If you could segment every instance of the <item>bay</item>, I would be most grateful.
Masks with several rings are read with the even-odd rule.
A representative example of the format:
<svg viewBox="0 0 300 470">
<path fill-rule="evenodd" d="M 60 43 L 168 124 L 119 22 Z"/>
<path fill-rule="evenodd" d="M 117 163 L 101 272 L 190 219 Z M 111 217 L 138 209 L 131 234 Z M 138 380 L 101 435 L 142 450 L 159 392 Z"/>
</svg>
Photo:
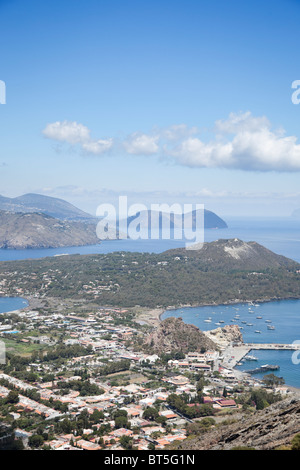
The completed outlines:
<svg viewBox="0 0 300 470">
<path fill-rule="evenodd" d="M 241 329 L 243 339 L 245 343 L 270 343 L 291 344 L 295 341 L 300 341 L 300 300 L 281 300 L 251 305 L 247 303 L 214 306 L 188 307 L 171 310 L 167 310 L 161 317 L 163 319 L 170 317 L 181 317 L 185 323 L 196 325 L 201 331 L 206 331 L 227 325 L 238 325 Z M 260 360 L 250 363 L 246 362 L 239 367 L 241 370 L 252 369 L 264 364 L 279 365 L 280 369 L 274 372 L 275 375 L 284 378 L 286 384 L 295 387 L 300 388 L 300 365 L 293 362 L 293 351 L 262 350 L 258 351 L 256 350 L 251 353 Z M 274 326 L 274 330 L 268 329 L 268 326 Z M 263 375 L 254 375 L 259 379 Z"/>
<path fill-rule="evenodd" d="M 3 313 L 10 312 L 28 307 L 29 304 L 28 301 L 22 298 L 18 297 L 0 297 L 0 313 Z"/>
</svg>

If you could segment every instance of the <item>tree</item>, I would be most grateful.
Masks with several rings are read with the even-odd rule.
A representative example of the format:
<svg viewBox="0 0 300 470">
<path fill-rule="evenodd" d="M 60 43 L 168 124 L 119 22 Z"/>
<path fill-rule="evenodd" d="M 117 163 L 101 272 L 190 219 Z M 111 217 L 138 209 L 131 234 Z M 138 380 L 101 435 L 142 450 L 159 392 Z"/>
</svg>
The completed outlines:
<svg viewBox="0 0 300 470">
<path fill-rule="evenodd" d="M 300 434 L 296 434 L 292 440 L 291 445 L 291 450 L 300 450 Z"/>
<path fill-rule="evenodd" d="M 123 435 L 125 436 L 121 436 L 120 441 L 120 443 L 124 449 L 128 450 L 132 449 L 133 443 L 133 441 L 131 437 L 129 436 Z"/>
<path fill-rule="evenodd" d="M 17 391 L 13 390 L 11 390 L 8 394 L 6 398 L 6 402 L 11 404 L 15 404 L 19 402 L 19 395 Z"/>
<path fill-rule="evenodd" d="M 147 407 L 143 414 L 143 418 L 149 420 L 155 420 L 157 419 L 159 415 L 158 410 L 154 407 Z"/>
<path fill-rule="evenodd" d="M 117 429 L 122 428 L 130 428 L 130 421 L 129 423 L 126 416 L 117 416 L 115 419 L 115 426 Z"/>
<path fill-rule="evenodd" d="M 263 381 L 268 387 L 272 387 L 280 385 L 283 385 L 285 382 L 283 378 L 281 377 L 279 377 L 274 374 L 268 374 L 263 377 Z"/>
<path fill-rule="evenodd" d="M 28 443 L 31 448 L 38 448 L 42 446 L 44 442 L 44 440 L 43 436 L 37 434 L 33 434 L 35 435 L 30 436 Z"/>
</svg>

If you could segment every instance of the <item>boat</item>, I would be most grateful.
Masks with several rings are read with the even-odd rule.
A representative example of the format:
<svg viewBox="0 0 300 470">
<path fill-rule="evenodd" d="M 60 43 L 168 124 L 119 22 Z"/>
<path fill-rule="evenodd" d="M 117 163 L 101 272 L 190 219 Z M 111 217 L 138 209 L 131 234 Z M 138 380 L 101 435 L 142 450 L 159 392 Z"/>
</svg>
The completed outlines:
<svg viewBox="0 0 300 470">
<path fill-rule="evenodd" d="M 222 320 L 220 320 L 219 323 L 224 323 L 224 321 Z"/>
<path fill-rule="evenodd" d="M 250 354 L 247 355 L 243 358 L 246 360 L 257 361 L 258 359 L 258 358 L 252 355 L 248 355 Z"/>
<path fill-rule="evenodd" d="M 266 323 L 272 323 L 272 321 L 270 320 L 265 320 Z"/>
<path fill-rule="evenodd" d="M 259 319 L 262 319 L 262 316 L 258 316 L 255 318 Z"/>
<path fill-rule="evenodd" d="M 209 323 L 213 320 L 210 319 L 206 319 L 205 321 L 204 319 L 204 322 Z"/>
<path fill-rule="evenodd" d="M 270 330 L 275 330 L 275 327 L 270 325 L 268 325 L 267 329 Z"/>
<path fill-rule="evenodd" d="M 253 324 L 251 323 L 247 323 L 247 326 L 253 326 Z"/>
<path fill-rule="evenodd" d="M 261 331 L 259 330 L 255 330 L 255 333 L 261 333 Z"/>
<path fill-rule="evenodd" d="M 240 322 L 243 324 L 244 324 L 248 323 L 245 321 Z"/>
</svg>

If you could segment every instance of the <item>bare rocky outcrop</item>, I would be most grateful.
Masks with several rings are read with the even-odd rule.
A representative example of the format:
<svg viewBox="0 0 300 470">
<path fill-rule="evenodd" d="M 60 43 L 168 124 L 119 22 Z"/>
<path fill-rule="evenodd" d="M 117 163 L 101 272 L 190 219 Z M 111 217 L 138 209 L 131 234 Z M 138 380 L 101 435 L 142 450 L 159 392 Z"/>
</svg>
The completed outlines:
<svg viewBox="0 0 300 470">
<path fill-rule="evenodd" d="M 201 331 L 196 326 L 184 323 L 182 318 L 169 317 L 161 322 L 157 328 L 146 337 L 145 346 L 158 353 L 180 351 L 184 353 L 208 350 L 217 350 L 217 345 Z"/>
<path fill-rule="evenodd" d="M 207 336 L 209 338 L 217 344 L 221 346 L 225 346 L 232 342 L 239 343 L 243 343 L 243 338 L 242 334 L 238 325 L 225 325 L 227 326 L 216 328 L 216 329 L 205 332 L 204 332 Z"/>
<path fill-rule="evenodd" d="M 294 436 L 300 432 L 300 401 L 298 395 L 276 403 L 261 411 L 257 411 L 252 417 L 243 418 L 237 423 L 224 427 L 217 428 L 196 438 L 187 439 L 176 447 L 181 450 L 229 450 L 240 446 L 252 448 L 259 450 L 273 450 L 281 446 L 289 445 Z"/>
</svg>

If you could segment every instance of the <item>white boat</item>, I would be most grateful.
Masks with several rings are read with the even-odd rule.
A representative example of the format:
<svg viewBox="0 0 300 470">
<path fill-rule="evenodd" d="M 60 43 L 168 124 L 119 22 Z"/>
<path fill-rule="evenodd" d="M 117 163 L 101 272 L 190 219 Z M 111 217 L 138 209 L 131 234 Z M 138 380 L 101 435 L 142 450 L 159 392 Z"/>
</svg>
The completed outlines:
<svg viewBox="0 0 300 470">
<path fill-rule="evenodd" d="M 275 330 L 275 327 L 270 325 L 268 325 L 267 329 L 271 330 Z"/>
<path fill-rule="evenodd" d="M 210 319 L 206 319 L 205 321 L 204 319 L 204 322 L 209 323 L 213 320 Z"/>
<path fill-rule="evenodd" d="M 243 358 L 246 360 L 257 361 L 258 359 L 258 358 L 252 355 L 248 355 Z"/>
<path fill-rule="evenodd" d="M 255 333 L 261 333 L 261 331 L 259 330 L 255 330 Z"/>
</svg>

